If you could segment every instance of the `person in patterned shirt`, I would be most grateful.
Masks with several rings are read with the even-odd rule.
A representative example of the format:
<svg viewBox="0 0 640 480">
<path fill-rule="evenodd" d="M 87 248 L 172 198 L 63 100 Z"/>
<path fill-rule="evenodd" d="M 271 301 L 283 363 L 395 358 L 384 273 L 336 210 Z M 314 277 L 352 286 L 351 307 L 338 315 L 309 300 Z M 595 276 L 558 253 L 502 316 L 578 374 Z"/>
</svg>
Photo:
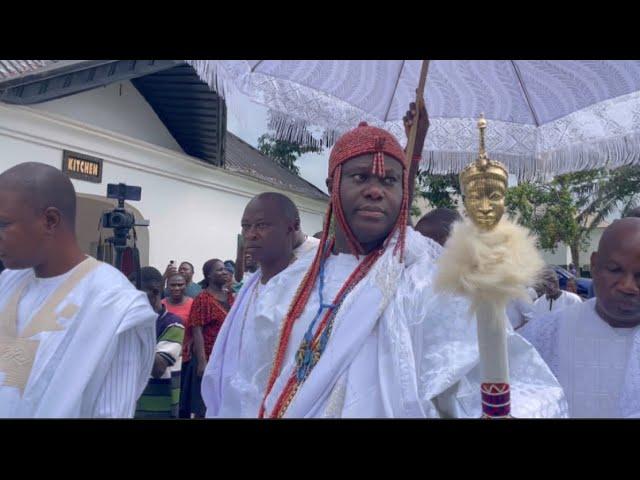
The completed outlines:
<svg viewBox="0 0 640 480">
<path fill-rule="evenodd" d="M 180 318 L 167 310 L 161 301 L 161 297 L 163 281 L 162 274 L 156 269 L 152 267 L 145 267 L 140 270 L 141 290 L 145 292 L 153 309 L 158 315 L 156 322 L 156 335 L 157 341 L 154 362 L 149 382 L 137 404 L 135 418 L 177 418 L 180 393 L 181 352 L 184 333 L 184 327 Z"/>
</svg>

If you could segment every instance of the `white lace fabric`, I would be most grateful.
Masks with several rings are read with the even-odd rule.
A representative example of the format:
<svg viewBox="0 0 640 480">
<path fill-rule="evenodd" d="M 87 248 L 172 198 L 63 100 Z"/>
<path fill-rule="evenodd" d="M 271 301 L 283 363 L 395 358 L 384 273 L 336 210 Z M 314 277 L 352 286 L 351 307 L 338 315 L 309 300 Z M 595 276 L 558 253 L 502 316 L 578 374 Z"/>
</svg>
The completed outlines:
<svg viewBox="0 0 640 480">
<path fill-rule="evenodd" d="M 640 161 L 640 62 L 615 60 L 593 61 L 547 61 L 539 60 L 447 61 L 439 60 L 430 62 L 425 94 L 431 125 L 422 155 L 425 168 L 435 173 L 457 172 L 477 156 L 478 140 L 476 121 L 481 112 L 489 121 L 486 137 L 486 145 L 491 157 L 504 162 L 512 173 L 522 178 L 580 170 L 606 165 L 613 167 Z M 263 60 L 188 60 L 200 76 L 232 103 L 234 92 L 240 92 L 272 110 L 272 124 L 278 136 L 313 144 L 331 145 L 338 135 L 353 128 L 361 121 L 385 128 L 399 138 L 405 137 L 402 119 L 409 103 L 414 100 L 421 62 L 405 60 L 319 60 L 315 61 Z M 320 132 L 315 134 L 307 127 L 320 127 Z"/>
</svg>

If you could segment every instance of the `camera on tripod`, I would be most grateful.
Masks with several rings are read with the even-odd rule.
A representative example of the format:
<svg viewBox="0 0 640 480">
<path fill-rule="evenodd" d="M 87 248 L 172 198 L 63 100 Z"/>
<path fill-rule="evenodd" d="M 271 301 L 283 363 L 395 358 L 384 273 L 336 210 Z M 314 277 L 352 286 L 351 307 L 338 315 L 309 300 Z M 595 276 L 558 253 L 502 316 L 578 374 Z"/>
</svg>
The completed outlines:
<svg viewBox="0 0 640 480">
<path fill-rule="evenodd" d="M 139 256 L 135 242 L 135 226 L 149 226 L 150 222 L 147 220 L 142 220 L 136 221 L 134 214 L 125 209 L 125 200 L 134 201 L 139 201 L 141 198 L 141 187 L 137 186 L 129 186 L 123 183 L 107 185 L 107 197 L 117 199 L 118 203 L 117 207 L 102 214 L 101 222 L 102 228 L 108 228 L 113 230 L 113 237 L 105 240 L 113 245 L 116 254 L 115 267 L 124 272 L 122 263 L 124 251 L 127 249 L 127 242 L 130 230 L 134 228 L 134 243 L 133 247 L 134 257 L 134 269 L 139 272 Z"/>
<path fill-rule="evenodd" d="M 126 229 L 127 231 L 136 225 L 135 217 L 132 213 L 125 210 L 124 205 L 125 200 L 136 201 L 140 201 L 141 197 L 141 187 L 135 186 L 131 186 L 122 183 L 118 184 L 108 184 L 107 189 L 107 198 L 114 198 L 118 200 L 118 207 L 110 211 L 103 214 L 102 221 L 103 228 L 118 229 Z"/>
<path fill-rule="evenodd" d="M 103 214 L 102 219 L 102 228 L 109 228 L 114 230 L 114 237 L 110 240 L 116 248 L 120 247 L 125 248 L 129 230 L 135 226 L 149 226 L 149 220 L 144 220 L 137 222 L 133 213 L 125 210 L 124 205 L 125 200 L 138 201 L 141 199 L 141 187 L 137 186 L 131 186 L 121 183 L 119 184 L 108 184 L 107 189 L 107 198 L 114 198 L 118 200 L 118 206 L 114 209 Z"/>
<path fill-rule="evenodd" d="M 135 218 L 133 214 L 129 212 L 125 211 L 118 211 L 118 209 L 114 209 L 113 211 L 107 212 L 103 214 L 102 224 L 103 228 L 109 228 L 113 229 L 120 228 L 124 228 L 129 229 L 135 225 Z"/>
</svg>

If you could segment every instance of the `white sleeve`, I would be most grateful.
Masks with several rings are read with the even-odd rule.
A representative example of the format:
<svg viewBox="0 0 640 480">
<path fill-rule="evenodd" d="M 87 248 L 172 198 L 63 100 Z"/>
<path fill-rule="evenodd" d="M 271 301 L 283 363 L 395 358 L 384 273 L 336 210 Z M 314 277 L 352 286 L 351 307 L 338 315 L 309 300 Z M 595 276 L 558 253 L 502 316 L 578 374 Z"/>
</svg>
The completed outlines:
<svg viewBox="0 0 640 480">
<path fill-rule="evenodd" d="M 522 299 L 514 299 L 507 304 L 506 311 L 507 317 L 514 329 L 521 327 L 533 319 L 533 304 Z"/>
<path fill-rule="evenodd" d="M 94 418 L 133 418 L 137 401 L 140 395 L 141 375 L 145 375 L 145 383 L 149 379 L 150 369 L 144 374 L 142 370 L 147 370 L 144 366 L 149 365 L 148 354 L 136 328 L 132 328 L 118 335 L 118 339 L 115 353 L 104 382 L 99 392 L 92 416 Z"/>
<path fill-rule="evenodd" d="M 559 365 L 558 336 L 558 330 L 560 318 L 557 311 L 543 315 L 539 315 L 517 332 L 524 338 L 537 350 L 544 360 L 549 366 L 554 374 L 557 375 Z"/>
<path fill-rule="evenodd" d="M 582 298 L 579 295 L 571 293 L 570 297 L 571 301 L 569 304 L 570 305 L 578 304 L 583 302 Z"/>
</svg>

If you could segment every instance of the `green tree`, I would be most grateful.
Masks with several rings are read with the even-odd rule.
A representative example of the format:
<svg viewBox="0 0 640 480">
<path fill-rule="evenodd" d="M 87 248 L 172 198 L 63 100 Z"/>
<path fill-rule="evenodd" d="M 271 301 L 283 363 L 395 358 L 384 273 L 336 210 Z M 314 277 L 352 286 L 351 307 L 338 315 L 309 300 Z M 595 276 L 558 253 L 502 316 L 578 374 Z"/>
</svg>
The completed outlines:
<svg viewBox="0 0 640 480">
<path fill-rule="evenodd" d="M 267 133 L 260 136 L 258 140 L 258 149 L 264 154 L 274 159 L 276 162 L 296 175 L 299 175 L 299 169 L 295 162 L 303 154 L 311 152 L 322 153 L 322 147 L 304 146 L 298 143 L 294 142 L 276 139 L 272 134 Z"/>
<path fill-rule="evenodd" d="M 447 208 L 456 209 L 458 205 L 458 200 L 461 194 L 458 174 L 435 175 L 423 170 L 418 170 L 416 177 L 416 183 L 414 199 L 411 212 L 412 216 L 420 216 L 421 212 L 417 204 L 417 200 L 421 198 L 425 199 L 432 208 Z"/>
<path fill-rule="evenodd" d="M 538 237 L 538 243 L 540 248 L 554 251 L 561 242 L 566 244 L 583 246 L 586 239 L 581 240 L 579 224 L 577 220 L 578 211 L 573 197 L 570 190 L 566 184 L 554 181 L 548 184 L 540 183 L 523 183 L 507 190 L 505 203 L 509 212 L 516 215 L 520 223 L 531 229 Z"/>
<path fill-rule="evenodd" d="M 604 168 L 555 176 L 550 182 L 539 181 L 522 183 L 508 190 L 505 201 L 508 211 L 518 216 L 520 223 L 531 229 L 538 237 L 539 247 L 553 251 L 562 242 L 570 247 L 573 261 L 576 266 L 580 265 L 579 251 L 588 245 L 591 232 L 616 209 L 631 210 L 640 200 L 640 166 L 633 165 L 611 170 Z"/>
</svg>

